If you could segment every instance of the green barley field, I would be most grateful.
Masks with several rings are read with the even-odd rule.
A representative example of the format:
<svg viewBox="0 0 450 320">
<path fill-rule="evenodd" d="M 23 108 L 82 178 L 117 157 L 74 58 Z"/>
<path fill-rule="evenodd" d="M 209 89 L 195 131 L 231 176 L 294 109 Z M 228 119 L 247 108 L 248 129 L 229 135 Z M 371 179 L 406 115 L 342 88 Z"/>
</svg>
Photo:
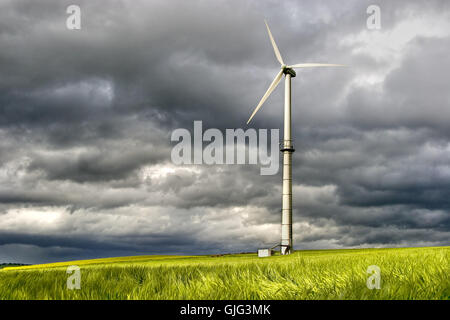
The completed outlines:
<svg viewBox="0 0 450 320">
<path fill-rule="evenodd" d="M 449 256 L 450 247 L 430 247 L 424 248 L 368 249 L 299 251 L 289 256 L 276 256 L 265 258 L 258 258 L 256 254 L 243 254 L 216 256 L 141 256 L 85 260 L 19 267 L 8 267 L 0 270 L 0 299 L 446 299 L 450 298 Z M 68 290 L 66 268 L 70 265 L 79 265 L 81 272 L 81 289 Z M 381 269 L 381 289 L 368 289 L 366 283 L 369 276 L 366 269 L 373 264 Z"/>
</svg>

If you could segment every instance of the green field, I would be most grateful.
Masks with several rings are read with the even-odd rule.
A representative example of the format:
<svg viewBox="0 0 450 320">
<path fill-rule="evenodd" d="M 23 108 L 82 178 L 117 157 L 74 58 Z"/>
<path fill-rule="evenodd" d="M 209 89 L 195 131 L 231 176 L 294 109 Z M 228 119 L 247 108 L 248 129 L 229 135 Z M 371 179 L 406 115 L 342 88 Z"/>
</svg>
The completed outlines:
<svg viewBox="0 0 450 320">
<path fill-rule="evenodd" d="M 450 299 L 449 259 L 450 247 L 430 247 L 424 248 L 333 250 L 298 251 L 288 256 L 275 256 L 267 258 L 259 258 L 254 254 L 225 255 L 216 257 L 210 256 L 141 256 L 86 260 L 0 269 L 0 299 Z M 68 276 L 65 268 L 70 265 L 79 265 L 81 272 L 81 290 L 68 290 L 66 284 Z M 369 276 L 366 272 L 369 265 L 377 265 L 381 270 L 381 289 L 368 290 L 366 283 Z"/>
</svg>

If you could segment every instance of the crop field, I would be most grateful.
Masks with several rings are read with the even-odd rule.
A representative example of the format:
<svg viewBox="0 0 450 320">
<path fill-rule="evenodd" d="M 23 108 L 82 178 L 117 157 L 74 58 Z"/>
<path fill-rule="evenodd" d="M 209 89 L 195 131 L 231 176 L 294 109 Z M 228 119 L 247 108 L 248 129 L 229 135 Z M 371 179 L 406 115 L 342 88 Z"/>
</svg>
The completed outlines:
<svg viewBox="0 0 450 320">
<path fill-rule="evenodd" d="M 244 254 L 213 256 L 141 256 L 98 259 L 16 267 L 7 267 L 0 270 L 0 299 L 443 299 L 448 300 L 450 296 L 449 257 L 450 247 L 429 247 L 424 248 L 368 249 L 299 251 L 291 255 L 260 258 L 255 254 Z M 67 289 L 67 280 L 70 275 L 66 272 L 67 266 L 79 265 L 81 278 L 80 289 Z M 377 265 L 380 270 L 380 289 L 368 289 L 367 281 L 371 274 L 367 273 L 368 266 Z"/>
</svg>

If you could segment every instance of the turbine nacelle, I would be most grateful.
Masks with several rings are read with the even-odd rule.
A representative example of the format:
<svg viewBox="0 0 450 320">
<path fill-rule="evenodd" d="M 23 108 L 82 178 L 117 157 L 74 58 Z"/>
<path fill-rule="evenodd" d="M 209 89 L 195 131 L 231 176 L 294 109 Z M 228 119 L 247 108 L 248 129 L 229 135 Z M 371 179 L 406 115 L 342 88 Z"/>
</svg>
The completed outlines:
<svg viewBox="0 0 450 320">
<path fill-rule="evenodd" d="M 292 68 L 288 66 L 284 66 L 282 69 L 284 74 L 286 75 L 288 74 L 292 77 L 296 77 L 296 73 L 293 68 Z"/>
</svg>

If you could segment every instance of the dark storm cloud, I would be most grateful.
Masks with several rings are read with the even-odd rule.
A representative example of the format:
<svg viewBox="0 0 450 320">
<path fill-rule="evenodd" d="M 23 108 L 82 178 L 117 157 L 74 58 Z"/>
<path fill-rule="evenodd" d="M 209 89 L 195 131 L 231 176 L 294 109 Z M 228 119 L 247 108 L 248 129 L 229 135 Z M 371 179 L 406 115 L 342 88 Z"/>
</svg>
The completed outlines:
<svg viewBox="0 0 450 320">
<path fill-rule="evenodd" d="M 153 164 L 165 159 L 169 148 L 155 146 L 142 146 L 142 148 L 128 147 L 127 145 L 130 141 L 124 140 L 120 140 L 121 144 L 104 144 L 93 150 L 85 151 L 79 154 L 64 153 L 55 155 L 36 154 L 29 166 L 29 170 L 43 170 L 47 175 L 47 179 L 64 180 L 70 180 L 79 182 L 107 180 L 121 180 L 127 177 L 145 164 Z"/>
<path fill-rule="evenodd" d="M 294 181 L 295 235 L 299 248 L 326 248 L 368 246 L 448 245 L 449 223 L 450 152 L 448 123 L 450 119 L 448 84 L 450 36 L 449 1 L 378 2 L 382 13 L 382 30 L 370 31 L 366 27 L 368 1 L 285 1 L 281 3 L 254 1 L 111 1 L 105 2 L 77 1 L 82 10 L 82 30 L 70 31 L 65 28 L 66 8 L 72 1 L 0 1 L 0 259 L 30 262 L 86 257 L 150 253 L 186 253 L 247 251 L 278 242 L 281 176 L 260 176 L 258 166 L 173 166 L 170 160 L 170 131 L 180 127 L 192 130 L 192 120 L 203 120 L 203 128 L 245 128 L 245 122 L 278 70 L 262 19 L 267 18 L 284 59 L 289 63 L 314 62 L 344 63 L 350 66 L 344 69 L 300 70 L 293 82 Z M 251 128 L 282 128 L 282 84 L 252 121 Z"/>
<path fill-rule="evenodd" d="M 408 51 L 401 66 L 390 73 L 384 81 L 384 95 L 373 97 L 369 89 L 355 92 L 349 97 L 348 111 L 354 126 L 361 126 L 365 128 L 385 128 L 402 126 L 417 129 L 425 127 L 435 130 L 439 130 L 448 137 L 448 123 L 450 119 L 450 112 L 448 105 L 450 94 L 447 89 L 447 81 L 449 76 L 447 71 L 450 66 L 450 59 L 446 50 L 450 44 L 450 38 L 429 38 L 417 37 L 408 46 Z M 390 116 L 386 117 L 387 112 Z"/>
</svg>

